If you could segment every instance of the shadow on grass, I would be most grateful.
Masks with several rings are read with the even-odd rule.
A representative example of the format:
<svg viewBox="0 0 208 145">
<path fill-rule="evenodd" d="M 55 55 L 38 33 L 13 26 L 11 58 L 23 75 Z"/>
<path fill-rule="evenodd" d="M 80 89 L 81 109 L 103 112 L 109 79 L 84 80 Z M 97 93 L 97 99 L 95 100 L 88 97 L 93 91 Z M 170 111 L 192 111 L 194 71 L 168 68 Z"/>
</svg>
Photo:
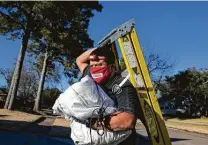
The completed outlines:
<svg viewBox="0 0 208 145">
<path fill-rule="evenodd" d="M 182 120 L 195 119 L 200 119 L 200 117 L 192 117 L 182 116 L 178 117 L 172 116 L 163 116 L 165 121 L 167 121 L 169 119 L 177 119 Z"/>
<path fill-rule="evenodd" d="M 200 119 L 200 117 L 193 117 L 181 116 L 182 117 L 178 117 L 178 119 L 182 120 L 195 119 Z"/>
<path fill-rule="evenodd" d="M 42 111 L 34 111 L 30 109 L 32 108 L 24 107 L 20 107 L 17 109 L 14 110 L 16 111 L 20 111 L 26 113 L 37 115 L 47 115 Z"/>
<path fill-rule="evenodd" d="M 8 115 L 0 115 L 0 117 L 4 118 L 5 117 L 10 116 Z"/>
<path fill-rule="evenodd" d="M 70 137 L 71 132 L 69 127 L 55 126 L 51 127 L 51 124 L 47 124 L 41 125 L 40 123 L 46 118 L 42 117 L 37 121 L 33 123 L 31 123 L 23 121 L 18 121 L 0 120 L 0 135 L 1 145 L 26 145 L 24 144 L 31 145 L 36 145 L 34 144 L 43 145 L 75 145 Z"/>
</svg>

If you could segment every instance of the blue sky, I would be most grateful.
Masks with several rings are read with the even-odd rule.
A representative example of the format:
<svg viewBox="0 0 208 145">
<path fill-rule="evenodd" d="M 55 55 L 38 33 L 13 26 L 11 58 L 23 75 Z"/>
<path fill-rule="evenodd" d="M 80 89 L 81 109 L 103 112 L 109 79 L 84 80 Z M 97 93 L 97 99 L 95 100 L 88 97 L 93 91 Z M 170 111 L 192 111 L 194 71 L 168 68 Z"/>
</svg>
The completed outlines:
<svg viewBox="0 0 208 145">
<path fill-rule="evenodd" d="M 181 70 L 194 66 L 198 68 L 208 68 L 207 58 L 208 52 L 208 2 L 102 2 L 101 3 L 104 7 L 102 13 L 95 13 L 95 16 L 91 19 L 89 29 L 89 33 L 91 37 L 95 42 L 95 46 L 97 46 L 98 41 L 104 37 L 108 33 L 113 29 L 119 25 L 132 18 L 134 18 L 136 22 L 136 29 L 142 46 L 149 51 L 153 51 L 159 53 L 163 57 L 167 58 L 171 62 L 175 63 L 174 69 L 170 72 L 170 75 L 174 74 Z M 13 41 L 5 40 L 5 38 L 0 35 L 0 51 L 1 49 L 0 58 L 0 68 L 7 68 L 11 66 L 14 62 L 19 52 L 20 46 L 20 41 Z M 0 77 L 0 86 L 5 83 L 2 77 Z M 62 81 L 64 89 L 66 86 L 66 82 L 65 80 Z"/>
</svg>

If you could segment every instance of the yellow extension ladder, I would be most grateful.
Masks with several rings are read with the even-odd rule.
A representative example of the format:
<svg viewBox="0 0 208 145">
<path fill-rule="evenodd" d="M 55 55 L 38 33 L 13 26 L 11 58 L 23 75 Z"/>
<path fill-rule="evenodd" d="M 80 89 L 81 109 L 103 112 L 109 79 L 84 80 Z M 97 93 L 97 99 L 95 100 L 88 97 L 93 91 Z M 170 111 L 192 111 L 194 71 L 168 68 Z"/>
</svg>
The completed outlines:
<svg viewBox="0 0 208 145">
<path fill-rule="evenodd" d="M 136 33 L 135 27 L 135 23 L 134 19 L 132 19 L 114 29 L 105 37 L 99 42 L 99 48 L 105 45 L 110 44 L 116 58 L 116 62 L 115 63 L 119 70 L 119 64 L 118 59 L 119 61 L 118 53 L 116 47 L 116 42 L 118 41 L 123 58 L 128 72 L 130 75 L 130 80 L 134 87 L 136 88 L 142 110 L 142 115 L 141 119 L 145 126 L 149 137 L 153 145 L 171 145 L 171 143 L 165 124 L 160 108 L 158 102 L 157 98 L 155 94 L 146 63 L 140 45 L 139 40 Z"/>
</svg>

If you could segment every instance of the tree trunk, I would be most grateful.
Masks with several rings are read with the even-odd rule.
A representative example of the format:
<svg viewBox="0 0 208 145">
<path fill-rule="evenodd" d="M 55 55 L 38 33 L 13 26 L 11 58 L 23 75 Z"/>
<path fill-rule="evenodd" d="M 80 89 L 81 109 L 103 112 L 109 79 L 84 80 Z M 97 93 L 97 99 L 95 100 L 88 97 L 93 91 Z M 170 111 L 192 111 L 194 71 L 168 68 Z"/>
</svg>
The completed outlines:
<svg viewBox="0 0 208 145">
<path fill-rule="evenodd" d="M 46 72 L 47 72 L 47 64 L 48 58 L 48 54 L 46 51 L 45 56 L 43 66 L 40 80 L 38 90 L 37 95 L 33 109 L 33 111 L 39 111 L 39 107 L 40 101 L 41 96 L 44 85 Z"/>
<path fill-rule="evenodd" d="M 13 90 L 14 76 L 14 74 L 12 78 L 12 79 L 9 90 L 5 103 L 4 108 L 7 109 L 8 108 L 11 95 L 12 90 Z M 14 73 L 15 75 L 15 70 Z"/>
<path fill-rule="evenodd" d="M 16 95 L 18 89 L 20 77 L 21 72 L 22 68 L 25 55 L 25 53 L 27 49 L 28 42 L 30 35 L 30 31 L 28 27 L 29 26 L 27 23 L 26 29 L 25 29 L 22 41 L 22 44 L 20 52 L 18 58 L 16 65 L 16 67 L 12 78 L 12 82 L 13 82 L 10 86 L 11 93 L 10 91 L 8 95 L 9 96 L 11 94 L 8 108 L 9 110 L 12 109 L 13 101 Z"/>
</svg>

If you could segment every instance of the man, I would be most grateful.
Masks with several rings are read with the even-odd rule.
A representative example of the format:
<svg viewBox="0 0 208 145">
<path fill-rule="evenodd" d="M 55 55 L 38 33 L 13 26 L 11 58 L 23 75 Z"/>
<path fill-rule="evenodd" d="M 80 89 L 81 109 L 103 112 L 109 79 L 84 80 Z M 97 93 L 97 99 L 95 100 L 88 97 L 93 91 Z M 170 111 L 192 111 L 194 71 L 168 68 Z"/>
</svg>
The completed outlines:
<svg viewBox="0 0 208 145">
<path fill-rule="evenodd" d="M 115 59 L 112 51 L 111 51 L 109 46 L 104 46 L 104 48 L 100 48 L 96 49 L 94 48 L 87 51 L 80 55 L 76 60 L 76 62 L 79 68 L 83 75 L 83 78 L 86 74 L 87 75 L 91 76 L 94 81 L 95 82 L 114 100 L 116 104 L 119 111 L 116 112 L 111 115 L 104 118 L 103 124 L 105 125 L 105 129 L 107 129 L 113 131 L 132 130 L 132 134 L 125 140 L 121 143 L 118 145 L 135 145 L 136 137 L 135 125 L 138 117 L 139 105 L 139 103 L 136 91 L 129 81 L 128 81 L 120 88 L 115 89 L 115 85 L 119 86 L 117 85 L 125 78 L 122 78 L 120 73 L 115 71 L 115 64 L 114 66 Z M 94 123 L 94 127 L 96 128 L 96 126 Z"/>
</svg>

